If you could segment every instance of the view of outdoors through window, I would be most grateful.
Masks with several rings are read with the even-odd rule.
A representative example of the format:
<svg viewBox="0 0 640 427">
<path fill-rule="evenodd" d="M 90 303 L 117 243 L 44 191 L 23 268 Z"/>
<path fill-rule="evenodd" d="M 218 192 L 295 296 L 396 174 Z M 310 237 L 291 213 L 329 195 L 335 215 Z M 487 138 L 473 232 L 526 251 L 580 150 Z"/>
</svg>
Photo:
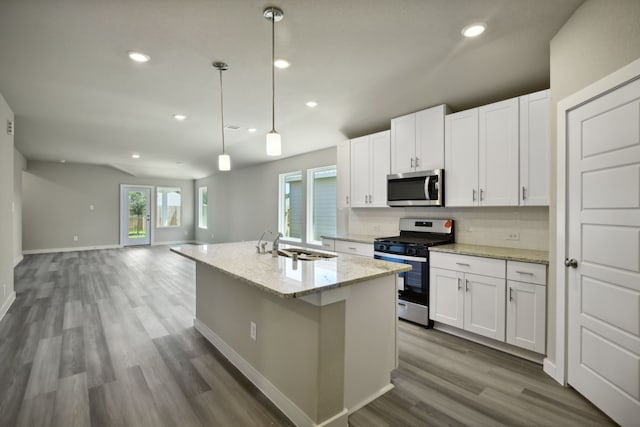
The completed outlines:
<svg viewBox="0 0 640 427">
<path fill-rule="evenodd" d="M 199 228 L 207 229 L 208 207 L 208 187 L 199 187 L 198 196 L 198 224 Z"/>
<path fill-rule="evenodd" d="M 284 214 L 283 225 L 283 233 L 286 238 L 295 239 L 302 239 L 303 213 L 302 184 L 302 176 L 301 172 L 295 172 L 293 173 L 281 175 L 284 180 L 283 184 L 284 188 L 283 194 L 284 198 L 280 203 L 284 203 L 283 210 Z"/>
<path fill-rule="evenodd" d="M 130 191 L 128 194 L 129 216 L 128 221 L 128 236 L 131 238 L 145 238 L 147 233 L 146 226 L 147 223 L 145 219 L 147 209 L 147 200 L 144 194 L 139 191 Z"/>
<path fill-rule="evenodd" d="M 180 188 L 169 188 L 157 187 L 156 219 L 157 223 L 157 227 L 164 227 L 181 226 L 181 199 Z"/>
<path fill-rule="evenodd" d="M 336 231 L 336 186 L 337 182 L 335 165 L 328 167 L 308 170 L 308 180 L 309 184 L 308 188 L 309 210 L 309 223 L 307 225 L 308 234 L 307 241 L 310 243 L 320 243 L 322 235 L 335 235 Z"/>
</svg>

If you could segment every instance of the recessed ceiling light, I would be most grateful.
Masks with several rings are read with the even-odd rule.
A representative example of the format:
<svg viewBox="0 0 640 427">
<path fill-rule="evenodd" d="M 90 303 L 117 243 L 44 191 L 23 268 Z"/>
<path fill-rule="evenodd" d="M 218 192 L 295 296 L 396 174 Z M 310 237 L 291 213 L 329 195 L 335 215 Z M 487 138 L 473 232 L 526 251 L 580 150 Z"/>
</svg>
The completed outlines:
<svg viewBox="0 0 640 427">
<path fill-rule="evenodd" d="M 66 160 L 62 159 L 61 161 L 60 159 L 60 163 L 66 163 Z"/>
<path fill-rule="evenodd" d="M 174 114 L 173 117 L 176 120 L 180 121 L 184 121 L 187 117 L 186 115 L 180 114 Z"/>
<path fill-rule="evenodd" d="M 286 60 L 282 59 L 278 59 L 274 61 L 274 66 L 277 68 L 281 69 L 285 69 L 289 67 L 290 65 L 290 63 Z"/>
<path fill-rule="evenodd" d="M 252 133 L 256 132 L 256 128 L 248 128 L 248 132 Z"/>
<path fill-rule="evenodd" d="M 139 159 L 140 157 L 140 155 L 136 153 L 135 153 L 130 156 L 134 159 Z"/>
<path fill-rule="evenodd" d="M 145 63 L 149 61 L 151 57 L 143 53 L 134 51 L 129 51 L 128 54 L 129 58 L 134 61 L 140 63 Z"/>
<path fill-rule="evenodd" d="M 308 101 L 307 103 L 306 101 L 306 106 L 310 107 L 311 108 L 315 108 L 318 104 L 317 102 L 313 101 Z"/>
<path fill-rule="evenodd" d="M 487 26 L 483 23 L 475 23 L 467 26 L 462 29 L 461 33 L 466 37 L 471 38 L 476 37 L 480 35 L 485 31 L 486 27 Z"/>
</svg>

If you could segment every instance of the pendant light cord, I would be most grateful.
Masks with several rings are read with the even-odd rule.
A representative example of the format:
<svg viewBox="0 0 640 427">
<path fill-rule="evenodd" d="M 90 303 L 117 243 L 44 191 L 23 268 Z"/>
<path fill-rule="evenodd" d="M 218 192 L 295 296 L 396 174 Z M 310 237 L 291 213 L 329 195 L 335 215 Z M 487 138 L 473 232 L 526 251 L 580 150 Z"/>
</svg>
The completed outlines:
<svg viewBox="0 0 640 427">
<path fill-rule="evenodd" d="M 222 74 L 222 69 L 219 69 L 220 91 L 220 95 L 221 117 L 221 124 L 222 146 L 222 154 L 225 154 L 225 150 L 224 129 L 224 120 L 223 99 L 223 95 Z"/>
<path fill-rule="evenodd" d="M 272 73 L 272 128 L 271 132 L 276 132 L 275 129 L 275 65 L 274 67 L 275 59 L 275 13 L 276 13 L 274 9 L 272 9 L 271 19 L 272 23 L 272 59 L 271 63 Z"/>
</svg>

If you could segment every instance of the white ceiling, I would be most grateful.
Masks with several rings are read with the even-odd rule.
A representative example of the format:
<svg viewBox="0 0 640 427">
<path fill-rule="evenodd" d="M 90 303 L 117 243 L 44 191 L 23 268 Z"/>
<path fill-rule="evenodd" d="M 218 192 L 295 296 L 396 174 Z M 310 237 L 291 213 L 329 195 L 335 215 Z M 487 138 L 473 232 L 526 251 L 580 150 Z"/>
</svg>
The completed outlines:
<svg viewBox="0 0 640 427">
<path fill-rule="evenodd" d="M 276 70 L 276 127 L 283 139 L 283 158 L 331 146 L 342 140 L 390 127 L 390 118 L 444 102 L 458 110 L 549 87 L 549 41 L 583 0 L 342 0 L 131 0 L 0 0 L 0 91 L 16 114 L 16 146 L 28 159 L 107 164 L 140 176 L 200 178 L 216 172 L 216 158 L 221 149 L 218 75 L 211 61 L 227 61 L 231 70 L 224 72 L 225 121 L 242 129 L 226 132 L 227 149 L 234 168 L 271 160 L 265 153 L 265 135 L 270 129 L 271 112 L 270 59 L 270 22 L 262 17 L 263 8 L 274 5 L 284 9 L 284 20 L 276 24 L 276 56 L 288 59 L 292 65 L 288 70 Z M 487 22 L 488 31 L 478 39 L 463 39 L 460 28 L 475 21 Z M 148 64 L 135 64 L 126 57 L 129 50 L 139 50 L 152 56 Z M 179 123 L 172 118 L 173 113 L 185 113 L 189 119 Z M 313 110 L 305 106 L 307 100 L 316 100 L 320 105 Z M 140 153 L 140 160 L 131 159 L 132 152 Z M 258 128 L 254 134 L 247 133 L 248 126 Z"/>
</svg>

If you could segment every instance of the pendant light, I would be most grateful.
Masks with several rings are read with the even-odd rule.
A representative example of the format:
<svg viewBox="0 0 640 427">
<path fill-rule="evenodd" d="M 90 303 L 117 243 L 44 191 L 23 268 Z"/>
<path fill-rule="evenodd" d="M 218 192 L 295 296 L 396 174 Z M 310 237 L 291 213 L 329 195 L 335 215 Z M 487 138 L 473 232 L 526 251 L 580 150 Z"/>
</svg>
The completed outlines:
<svg viewBox="0 0 640 427">
<path fill-rule="evenodd" d="M 272 128 L 266 137 L 266 152 L 268 156 L 281 156 L 281 136 L 275 129 L 275 69 L 274 65 L 275 59 L 275 23 L 283 19 L 283 13 L 281 9 L 274 7 L 269 7 L 263 11 L 263 15 L 266 19 L 271 21 L 272 27 L 272 56 L 271 60 L 272 80 Z"/>
<path fill-rule="evenodd" d="M 221 171 L 229 171 L 231 167 L 230 162 L 230 156 L 225 153 L 224 126 L 223 95 L 222 72 L 228 70 L 229 66 L 223 62 L 215 62 L 211 65 L 219 71 L 220 87 L 220 99 L 221 121 L 222 150 L 222 154 L 218 155 L 218 169 Z"/>
</svg>

